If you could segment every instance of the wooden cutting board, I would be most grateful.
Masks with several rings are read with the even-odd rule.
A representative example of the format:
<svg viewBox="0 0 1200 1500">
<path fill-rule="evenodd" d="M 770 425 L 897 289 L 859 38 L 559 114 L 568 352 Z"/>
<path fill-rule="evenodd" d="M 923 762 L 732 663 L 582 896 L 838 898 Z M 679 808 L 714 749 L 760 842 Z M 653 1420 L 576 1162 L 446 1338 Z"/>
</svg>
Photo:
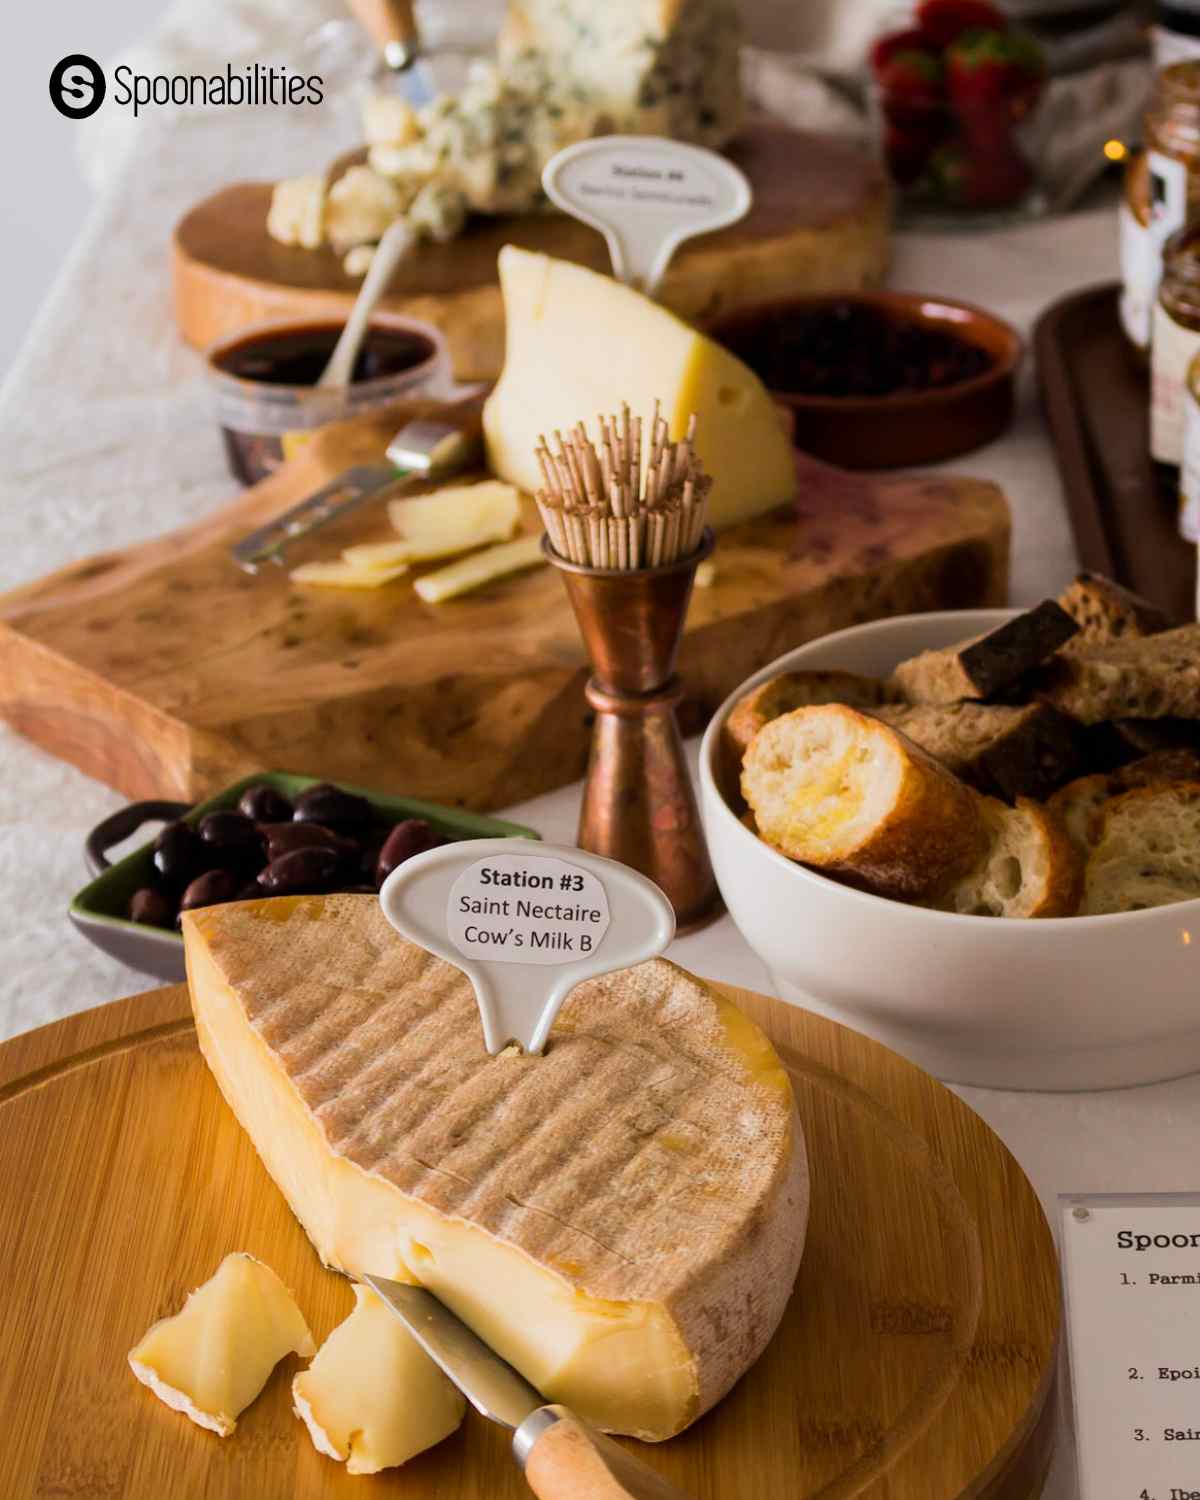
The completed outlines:
<svg viewBox="0 0 1200 1500">
<path fill-rule="evenodd" d="M 881 281 L 886 264 L 891 216 L 890 190 L 880 165 L 844 144 L 770 123 L 750 127 L 727 153 L 745 170 L 754 190 L 754 205 L 741 223 L 690 242 L 678 252 L 656 297 L 686 318 L 702 323 L 747 303 L 805 292 L 859 287 Z M 344 274 L 340 257 L 328 248 L 314 251 L 278 244 L 265 231 L 272 184 L 240 182 L 197 204 L 176 227 L 173 250 L 176 319 L 184 338 L 201 347 L 228 333 L 267 319 L 300 315 L 344 316 L 361 282 Z M 426 244 L 396 274 L 385 307 L 432 322 L 445 333 L 459 379 L 494 379 L 503 363 L 504 323 L 495 263 L 501 245 L 513 243 L 607 271 L 610 259 L 600 234 L 560 214 L 474 220 L 461 237 L 445 245 Z"/>
<path fill-rule="evenodd" d="M 545 566 L 436 607 L 423 604 L 405 580 L 375 591 L 301 588 L 275 567 L 251 578 L 228 557 L 228 546 L 353 463 L 381 458 L 386 440 L 409 414 L 445 411 L 428 403 L 324 429 L 292 463 L 201 521 L 163 538 L 78 563 L 0 598 L 0 715 L 42 746 L 133 797 L 164 796 L 194 800 L 258 769 L 286 769 L 478 809 L 499 808 L 570 782 L 583 774 L 591 729 L 583 689 L 587 674 L 581 641 L 560 579 Z M 745 677 L 778 654 L 828 631 L 897 612 L 1003 604 L 1007 586 L 1008 508 L 998 488 L 982 481 L 934 476 L 866 477 L 800 458 L 800 499 L 794 506 L 721 534 L 716 551 L 716 583 L 693 596 L 679 665 L 685 683 L 684 728 L 693 731 Z M 294 561 L 391 533 L 377 504 L 294 549 Z"/>
<path fill-rule="evenodd" d="M 290 1408 L 291 1357 L 279 1367 L 229 1439 L 217 1439 L 163 1406 L 132 1378 L 124 1356 L 152 1321 L 175 1310 L 229 1250 L 247 1250 L 268 1262 L 295 1292 L 319 1342 L 350 1310 L 349 1284 L 324 1269 L 213 1083 L 197 1047 L 184 986 L 126 999 L 0 1046 L 0 1255 L 8 1293 L 0 1302 L 0 1409 L 5 1415 L 0 1491 L 8 1500 L 68 1495 L 80 1500 L 159 1500 L 164 1494 L 222 1500 L 389 1495 L 426 1500 L 519 1500 L 529 1494 L 508 1456 L 505 1434 L 471 1413 L 458 1434 L 406 1466 L 371 1480 L 351 1477 L 317 1453 Z M 698 1500 L 1035 1500 L 1049 1464 L 1055 1425 L 1054 1374 L 1060 1315 L 1058 1271 L 1050 1231 L 1029 1182 L 996 1136 L 946 1088 L 878 1044 L 822 1018 L 756 994 L 728 991 L 775 1039 L 792 1075 L 813 1166 L 813 1209 L 806 1252 L 793 1300 L 767 1353 L 721 1404 L 677 1440 L 638 1451 Z"/>
</svg>

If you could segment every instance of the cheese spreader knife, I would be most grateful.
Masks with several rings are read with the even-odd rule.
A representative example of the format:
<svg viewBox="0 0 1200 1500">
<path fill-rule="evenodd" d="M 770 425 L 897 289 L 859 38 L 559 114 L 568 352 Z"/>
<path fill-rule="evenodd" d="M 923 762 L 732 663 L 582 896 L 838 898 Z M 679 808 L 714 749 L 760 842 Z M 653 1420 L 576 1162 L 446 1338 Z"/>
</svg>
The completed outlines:
<svg viewBox="0 0 1200 1500">
<path fill-rule="evenodd" d="M 230 548 L 232 558 L 247 572 L 256 573 L 264 562 L 282 564 L 287 545 L 348 514 L 387 489 L 446 476 L 466 468 L 477 455 L 480 438 L 479 409 L 476 404 L 460 423 L 422 419 L 409 421 L 393 436 L 386 449 L 387 462 L 352 466 L 318 490 Z"/>
<path fill-rule="evenodd" d="M 373 1289 L 439 1367 L 484 1417 L 513 1431 L 512 1454 L 538 1500 L 690 1500 L 683 1493 L 630 1453 L 597 1431 L 564 1406 L 544 1403 L 542 1395 L 426 1289 L 365 1274 L 362 1279 Z"/>
<path fill-rule="evenodd" d="M 377 48 L 385 66 L 400 85 L 400 90 L 414 108 L 422 107 L 434 98 L 436 89 L 427 65 L 422 59 L 421 38 L 412 0 L 347 0 L 348 6 Z"/>
</svg>

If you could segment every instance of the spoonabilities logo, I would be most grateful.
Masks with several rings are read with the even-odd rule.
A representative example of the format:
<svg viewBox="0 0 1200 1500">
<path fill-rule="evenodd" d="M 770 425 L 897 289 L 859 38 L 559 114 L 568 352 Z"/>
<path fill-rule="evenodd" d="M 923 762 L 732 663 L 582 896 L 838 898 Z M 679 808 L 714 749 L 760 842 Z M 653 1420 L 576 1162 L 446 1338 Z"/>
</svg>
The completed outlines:
<svg viewBox="0 0 1200 1500">
<path fill-rule="evenodd" d="M 55 108 L 63 115 L 72 119 L 84 119 L 95 113 L 103 102 L 107 87 L 104 71 L 95 60 L 84 54 L 72 54 L 62 59 L 51 72 L 48 91 Z"/>
</svg>

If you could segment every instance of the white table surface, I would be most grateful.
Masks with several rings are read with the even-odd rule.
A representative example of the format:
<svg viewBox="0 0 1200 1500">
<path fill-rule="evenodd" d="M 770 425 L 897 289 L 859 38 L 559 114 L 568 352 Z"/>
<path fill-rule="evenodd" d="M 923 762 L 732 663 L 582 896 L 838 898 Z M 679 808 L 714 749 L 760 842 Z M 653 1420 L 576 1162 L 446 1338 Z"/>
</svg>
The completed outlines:
<svg viewBox="0 0 1200 1500">
<path fill-rule="evenodd" d="M 199 516 L 232 492 L 195 357 L 177 341 L 170 318 L 167 241 L 174 218 L 196 197 L 237 176 L 280 175 L 333 155 L 339 122 L 256 121 L 255 132 L 215 128 L 210 118 L 191 117 L 148 131 L 127 168 L 97 207 L 0 398 L 0 587 L 10 587 L 84 555 L 138 540 Z M 98 953 L 68 926 L 65 907 L 83 880 L 81 849 L 85 832 L 122 802 L 115 793 L 54 760 L 0 725 L 0 1009 L 0 1037 L 149 987 L 146 979 Z M 1200 1076 L 1135 1090 L 1085 1095 L 1039 1095 L 963 1089 L 958 1091 L 1002 1136 L 1030 1176 L 1049 1212 L 1061 1191 L 1183 1190 L 1197 1185 Z M 1111 203 L 1060 220 L 968 238 L 899 237 L 891 280 L 895 286 L 934 289 L 982 302 L 1027 330 L 1046 303 L 1074 288 L 1114 275 L 1115 227 Z M 1014 511 L 1013 599 L 1028 603 L 1058 590 L 1075 566 L 1057 474 L 1026 369 L 1016 426 L 1003 439 L 954 466 L 1002 482 Z M 671 956 L 699 973 L 761 989 L 770 987 L 764 970 L 728 918 L 675 944 Z M 553 840 L 572 842 L 580 788 L 573 786 L 508 811 Z M 1053 1500 L 1074 1494 L 1070 1459 L 1063 1452 L 1045 1493 Z"/>
</svg>

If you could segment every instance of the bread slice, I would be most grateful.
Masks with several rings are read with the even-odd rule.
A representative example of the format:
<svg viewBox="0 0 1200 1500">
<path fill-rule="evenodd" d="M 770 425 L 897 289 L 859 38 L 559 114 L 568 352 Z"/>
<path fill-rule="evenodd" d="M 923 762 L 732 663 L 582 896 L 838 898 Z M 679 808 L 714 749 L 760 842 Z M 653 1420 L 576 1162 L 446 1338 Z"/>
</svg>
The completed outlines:
<svg viewBox="0 0 1200 1500">
<path fill-rule="evenodd" d="M 1095 848 L 1087 864 L 1082 914 L 1091 915 L 1142 910 L 1200 897 L 1200 780 L 1138 788 L 1107 801 L 1100 812 L 1100 824 Z"/>
<path fill-rule="evenodd" d="M 872 710 L 873 715 L 901 732 L 976 789 L 1011 802 L 1022 795 L 1044 800 L 1080 767 L 1079 729 L 1075 722 L 1046 703 L 1017 706 L 964 703 L 886 706 Z"/>
<path fill-rule="evenodd" d="M 1092 848 L 1099 829 L 1095 819 L 1099 809 L 1110 800 L 1136 788 L 1159 787 L 1172 782 L 1200 780 L 1200 755 L 1191 750 L 1175 749 L 1156 753 L 1110 772 L 1095 774 L 1076 779 L 1063 787 L 1050 798 L 1048 808 L 1061 822 L 1075 846 L 1086 856 Z"/>
<path fill-rule="evenodd" d="M 925 652 L 900 664 L 893 675 L 905 698 L 914 703 L 951 703 L 963 700 L 985 700 L 1014 684 L 1023 675 L 1047 659 L 1080 630 L 1078 625 L 1056 602 L 1048 600 L 984 635 L 941 650 Z"/>
<path fill-rule="evenodd" d="M 802 707 L 839 703 L 859 710 L 901 701 L 899 690 L 884 680 L 838 670 L 810 670 L 783 673 L 759 685 L 739 699 L 727 718 L 723 731 L 723 749 L 729 765 L 739 772 L 745 752 L 754 736 L 771 720 Z"/>
<path fill-rule="evenodd" d="M 1200 750 L 1200 721 L 1171 716 L 1158 719 L 1140 718 L 1120 718 L 1088 726 L 1083 732 L 1083 759 L 1090 768 L 1096 770 L 1110 770 L 1156 752 L 1181 749 Z"/>
<path fill-rule="evenodd" d="M 1046 669 L 1035 686 L 1038 695 L 1087 725 L 1122 718 L 1200 718 L 1200 624 L 1193 624 L 1148 637 L 1121 640 L 1061 654 Z"/>
<path fill-rule="evenodd" d="M 764 840 L 789 857 L 880 894 L 905 899 L 940 891 L 975 863 L 987 839 L 977 811 L 978 796 L 911 741 L 876 719 L 839 704 L 798 709 L 771 721 L 755 736 L 744 758 L 741 788 Z"/>
<path fill-rule="evenodd" d="M 1083 571 L 1059 597 L 1057 602 L 1077 623 L 1080 632 L 1065 646 L 1068 651 L 1121 639 L 1146 637 L 1168 630 L 1173 622 L 1164 611 L 1141 596 L 1098 574 Z"/>
<path fill-rule="evenodd" d="M 1047 918 L 1073 915 L 1077 911 L 1083 883 L 1083 861 L 1057 818 L 1042 805 L 1021 797 L 1013 809 L 993 798 L 981 798 L 981 817 L 990 834 L 990 842 L 980 861 L 935 903 L 938 908 L 965 914 L 1020 918 Z"/>
</svg>

